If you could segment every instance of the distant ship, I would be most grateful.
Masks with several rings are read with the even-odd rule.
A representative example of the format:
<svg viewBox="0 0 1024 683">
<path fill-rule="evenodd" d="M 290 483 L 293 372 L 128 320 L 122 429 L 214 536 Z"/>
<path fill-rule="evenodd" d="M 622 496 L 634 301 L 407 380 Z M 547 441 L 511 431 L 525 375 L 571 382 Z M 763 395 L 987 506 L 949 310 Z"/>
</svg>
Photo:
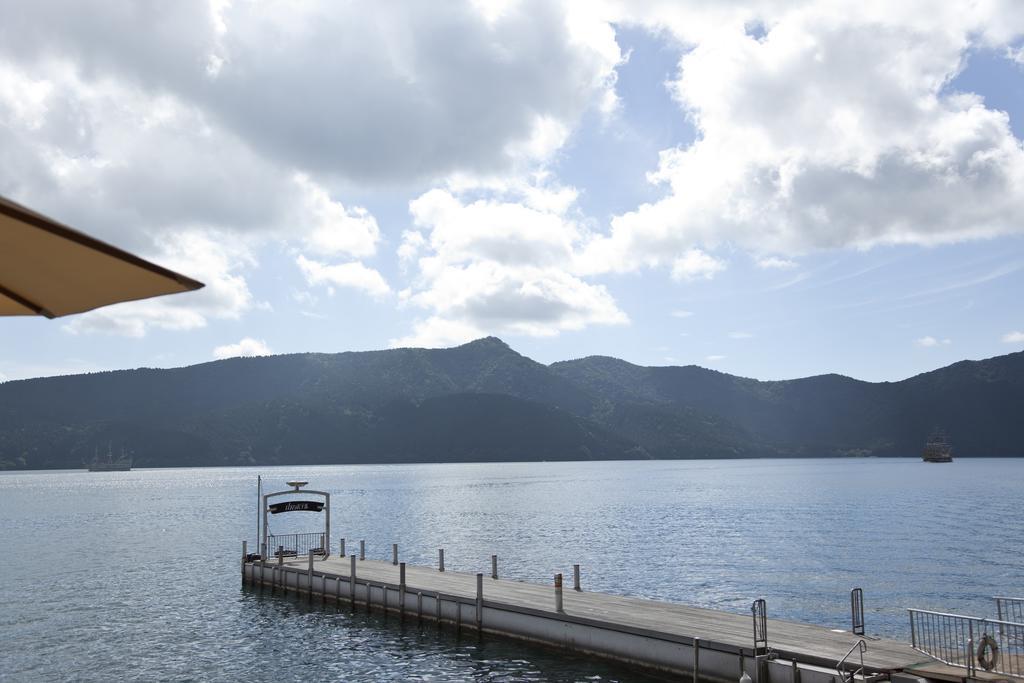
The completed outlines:
<svg viewBox="0 0 1024 683">
<path fill-rule="evenodd" d="M 953 449 L 952 445 L 947 435 L 940 430 L 936 430 L 929 438 L 924 449 L 922 458 L 924 462 L 934 462 L 941 463 L 953 461 L 952 453 Z"/>
<path fill-rule="evenodd" d="M 94 457 L 92 461 L 88 466 L 88 471 L 93 472 L 101 472 L 130 471 L 132 466 L 131 456 L 127 456 L 123 448 L 120 457 L 115 459 L 108 444 L 108 452 L 104 458 L 94 452 Z"/>
</svg>

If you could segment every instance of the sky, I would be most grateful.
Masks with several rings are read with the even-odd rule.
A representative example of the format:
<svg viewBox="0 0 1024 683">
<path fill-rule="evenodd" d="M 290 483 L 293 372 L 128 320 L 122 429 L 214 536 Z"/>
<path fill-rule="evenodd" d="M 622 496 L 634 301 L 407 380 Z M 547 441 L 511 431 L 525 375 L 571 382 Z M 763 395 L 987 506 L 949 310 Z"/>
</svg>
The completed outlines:
<svg viewBox="0 0 1024 683">
<path fill-rule="evenodd" d="M 894 381 L 965 359 L 985 358 L 1024 349 L 1024 4 L 1011 0 L 915 1 L 726 0 L 382 2 L 182 0 L 174 2 L 38 1 L 0 4 L 0 194 L 207 284 L 198 292 L 123 304 L 57 320 L 7 318 L 0 336 L 0 380 L 124 368 L 184 366 L 239 355 L 452 346 L 491 334 L 542 363 L 599 354 L 647 365 L 696 365 L 764 380 L 835 372 L 871 381 Z"/>
</svg>

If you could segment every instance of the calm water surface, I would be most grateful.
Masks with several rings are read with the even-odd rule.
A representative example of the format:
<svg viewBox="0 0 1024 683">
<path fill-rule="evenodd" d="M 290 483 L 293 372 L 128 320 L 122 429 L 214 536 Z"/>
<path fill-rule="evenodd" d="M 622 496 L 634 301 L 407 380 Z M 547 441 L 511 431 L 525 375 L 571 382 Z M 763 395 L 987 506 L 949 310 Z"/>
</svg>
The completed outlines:
<svg viewBox="0 0 1024 683">
<path fill-rule="evenodd" d="M 503 576 L 542 581 L 582 563 L 584 587 L 746 613 L 753 598 L 766 597 L 770 616 L 848 629 L 848 592 L 853 585 L 865 588 L 868 633 L 907 639 L 907 606 L 992 616 L 989 595 L 1024 593 L 1024 460 L 965 460 L 934 466 L 913 459 L 564 463 L 141 470 L 127 473 L 33 472 L 0 474 L 0 678 L 15 680 L 268 680 L 597 681 L 658 680 L 629 669 L 494 638 L 455 637 L 449 632 L 333 609 L 308 608 L 298 601 L 242 590 L 237 566 L 242 538 L 255 538 L 256 474 L 275 489 L 296 476 L 332 493 L 332 536 L 367 540 L 368 555 L 387 560 L 396 541 L 406 562 L 431 564 L 442 546 L 451 569 L 487 572 L 491 553 L 499 554 Z M 314 531 L 317 517 L 301 513 L 288 519 L 301 531 Z"/>
</svg>

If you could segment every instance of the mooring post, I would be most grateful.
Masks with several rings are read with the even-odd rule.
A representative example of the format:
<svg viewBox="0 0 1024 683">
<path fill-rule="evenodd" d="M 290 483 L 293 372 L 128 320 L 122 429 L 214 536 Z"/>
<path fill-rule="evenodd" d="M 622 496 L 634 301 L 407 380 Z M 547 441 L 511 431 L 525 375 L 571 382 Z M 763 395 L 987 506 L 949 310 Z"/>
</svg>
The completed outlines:
<svg viewBox="0 0 1024 683">
<path fill-rule="evenodd" d="M 313 596 L 313 570 L 314 556 L 312 552 L 309 552 L 308 559 L 307 579 L 309 596 L 309 601 L 312 602 Z"/>
<path fill-rule="evenodd" d="M 399 601 L 400 617 L 404 619 L 406 589 L 406 562 L 399 563 Z"/>
<path fill-rule="evenodd" d="M 445 572 L 444 561 L 444 548 L 438 550 L 438 558 L 439 572 Z"/>
<path fill-rule="evenodd" d="M 356 601 L 356 555 L 352 554 L 350 557 L 350 606 L 354 609 Z"/>
<path fill-rule="evenodd" d="M 277 552 L 278 565 L 280 566 L 283 565 L 283 556 L 284 558 L 283 550 L 283 546 L 279 544 Z"/>
<path fill-rule="evenodd" d="M 392 547 L 392 565 L 399 565 L 398 558 L 398 544 L 393 542 Z"/>
<path fill-rule="evenodd" d="M 245 577 L 246 569 L 245 567 L 248 553 L 247 548 L 247 541 L 243 539 L 242 544 L 242 550 L 241 569 L 243 584 L 245 583 Z"/>
<path fill-rule="evenodd" d="M 693 675 L 692 677 L 693 683 L 699 683 L 699 665 L 700 643 L 700 638 L 694 638 L 693 643 Z"/>
<path fill-rule="evenodd" d="M 574 580 L 574 591 L 581 591 L 580 574 L 580 564 L 573 564 Z"/>
<path fill-rule="evenodd" d="M 498 556 L 495 554 L 491 556 L 491 579 L 498 579 L 498 570 L 497 568 Z"/>
<path fill-rule="evenodd" d="M 341 536 L 339 543 L 339 557 L 346 557 L 345 546 L 345 538 Z"/>
<path fill-rule="evenodd" d="M 360 561 L 365 560 L 365 540 L 360 540 L 360 550 L 359 557 Z"/>
<path fill-rule="evenodd" d="M 423 608 L 422 610 L 423 602 L 423 596 L 421 591 L 417 591 L 417 619 L 418 623 L 422 623 L 422 618 Z"/>
<path fill-rule="evenodd" d="M 479 633 L 482 626 L 483 598 L 483 573 L 476 573 L 476 627 Z"/>
<path fill-rule="evenodd" d="M 796 661 L 795 658 L 792 662 L 792 683 L 801 683 L 801 672 Z"/>
<path fill-rule="evenodd" d="M 563 605 L 563 600 L 562 585 L 563 577 L 561 573 L 556 573 L 554 577 L 555 607 L 556 612 L 564 612 Z"/>
</svg>

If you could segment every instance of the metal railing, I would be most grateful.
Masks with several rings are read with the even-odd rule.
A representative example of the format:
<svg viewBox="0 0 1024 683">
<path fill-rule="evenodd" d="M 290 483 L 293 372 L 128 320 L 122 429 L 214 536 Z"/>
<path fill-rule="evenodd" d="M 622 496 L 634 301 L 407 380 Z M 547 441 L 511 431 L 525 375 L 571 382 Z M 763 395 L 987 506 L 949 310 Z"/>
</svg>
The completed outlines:
<svg viewBox="0 0 1024 683">
<path fill-rule="evenodd" d="M 1018 598 L 997 596 L 992 599 L 996 602 L 997 610 L 997 620 L 1018 623 L 1024 623 L 1024 598 Z"/>
<path fill-rule="evenodd" d="M 267 551 L 268 557 L 276 558 L 279 552 L 285 557 L 303 556 L 309 554 L 326 556 L 329 552 L 325 532 L 313 532 L 279 535 L 269 534 Z"/>
<path fill-rule="evenodd" d="M 863 590 L 858 587 L 851 589 L 851 612 L 852 634 L 861 636 L 865 635 L 864 603 L 863 598 Z"/>
<path fill-rule="evenodd" d="M 857 641 L 837 663 L 836 670 L 840 676 L 840 680 L 844 683 L 852 683 L 858 675 L 863 677 L 864 671 L 864 655 L 867 650 L 867 642 L 862 638 Z M 848 660 L 850 656 L 855 650 L 859 651 L 860 664 L 859 668 L 851 672 L 848 666 Z"/>
<path fill-rule="evenodd" d="M 922 610 L 910 609 L 911 635 L 911 644 L 913 648 L 946 664 L 966 668 L 970 676 L 979 668 L 997 673 L 1019 677 L 1024 676 L 1024 623 L 974 617 Z"/>
</svg>

